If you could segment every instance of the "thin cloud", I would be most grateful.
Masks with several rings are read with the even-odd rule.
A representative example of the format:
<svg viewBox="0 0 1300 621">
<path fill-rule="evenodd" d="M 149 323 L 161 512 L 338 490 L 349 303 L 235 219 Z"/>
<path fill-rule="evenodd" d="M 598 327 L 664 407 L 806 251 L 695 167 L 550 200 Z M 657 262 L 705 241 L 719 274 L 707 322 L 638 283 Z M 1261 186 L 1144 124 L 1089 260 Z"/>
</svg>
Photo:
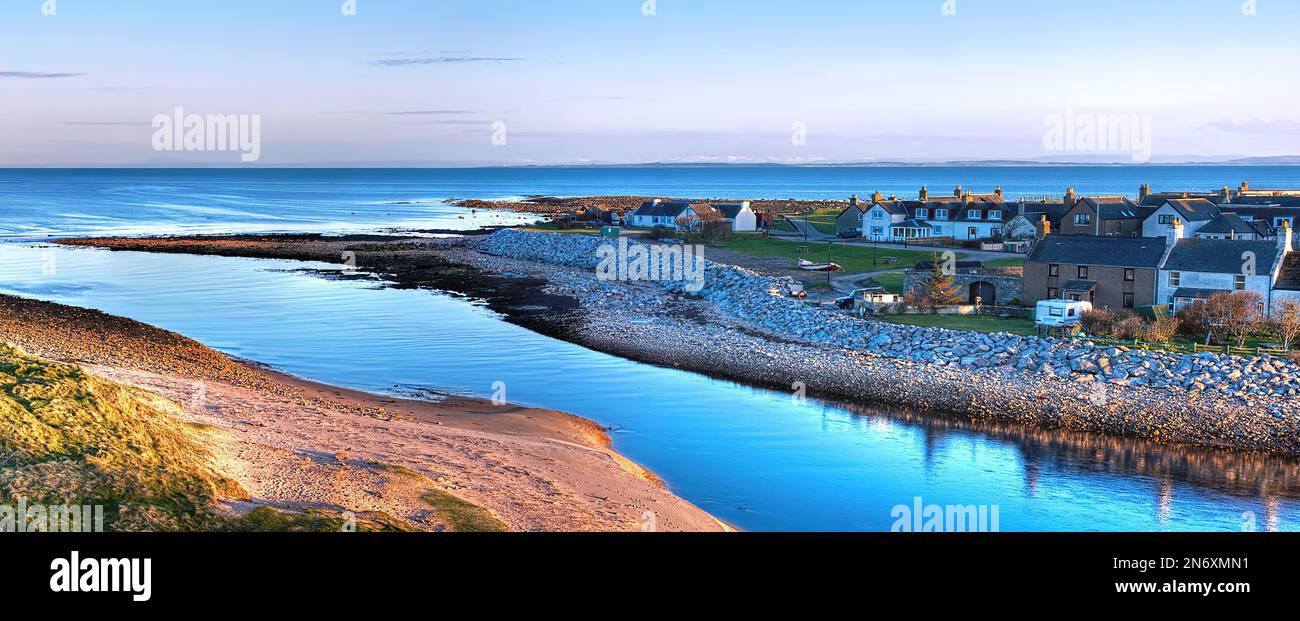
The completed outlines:
<svg viewBox="0 0 1300 621">
<path fill-rule="evenodd" d="M 83 73 L 53 72 L 6 71 L 0 71 L 0 78 L 35 79 L 54 79 L 78 77 L 87 75 Z"/>
<path fill-rule="evenodd" d="M 476 114 L 483 111 L 465 110 L 419 110 L 415 111 L 404 111 L 384 112 L 383 115 L 388 116 L 424 116 L 447 115 Z"/>
<path fill-rule="evenodd" d="M 403 58 L 388 58 L 371 61 L 371 65 L 386 67 L 394 67 L 424 65 L 462 63 L 492 63 L 523 62 L 525 58 L 505 57 L 446 56 L 439 56 L 435 57 Z"/>
<path fill-rule="evenodd" d="M 1272 120 L 1264 118 L 1257 118 L 1242 122 L 1227 120 L 1216 121 L 1204 124 L 1201 128 L 1215 130 L 1228 133 L 1259 135 L 1271 135 L 1282 134 L 1291 135 L 1300 134 L 1300 122 L 1289 120 Z"/>
</svg>

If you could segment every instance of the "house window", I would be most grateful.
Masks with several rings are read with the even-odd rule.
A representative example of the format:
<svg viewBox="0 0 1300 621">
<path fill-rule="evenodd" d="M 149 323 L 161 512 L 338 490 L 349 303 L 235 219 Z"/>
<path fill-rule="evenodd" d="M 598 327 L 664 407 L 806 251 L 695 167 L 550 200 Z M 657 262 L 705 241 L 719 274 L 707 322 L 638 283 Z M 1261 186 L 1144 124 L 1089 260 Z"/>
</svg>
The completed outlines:
<svg viewBox="0 0 1300 621">
<path fill-rule="evenodd" d="M 1078 266 L 1078 279 L 1088 279 L 1088 266 Z"/>
<path fill-rule="evenodd" d="M 1158 217 L 1158 223 L 1162 225 L 1168 225 L 1172 224 L 1175 217 L 1173 214 L 1163 214 Z"/>
<path fill-rule="evenodd" d="M 872 210 L 872 219 L 878 220 L 883 219 L 883 212 L 879 210 Z"/>
<path fill-rule="evenodd" d="M 1123 308 L 1134 308 L 1134 293 L 1123 293 Z"/>
<path fill-rule="evenodd" d="M 1274 217 L 1274 227 L 1279 228 L 1283 226 L 1283 223 L 1289 223 L 1294 224 L 1291 217 Z"/>
<path fill-rule="evenodd" d="M 975 220 L 980 219 L 980 210 L 968 210 L 968 219 Z"/>
<path fill-rule="evenodd" d="M 1059 275 L 1060 266 L 1057 264 L 1050 264 L 1049 267 L 1049 277 L 1058 277 Z"/>
<path fill-rule="evenodd" d="M 1124 280 L 1130 282 L 1135 281 L 1135 269 L 1131 268 L 1126 268 L 1124 271 Z"/>
<path fill-rule="evenodd" d="M 1181 278 L 1181 272 L 1174 271 L 1169 273 L 1169 285 L 1172 287 L 1176 287 L 1180 286 Z"/>
<path fill-rule="evenodd" d="M 1246 275 L 1234 275 L 1234 290 L 1241 291 L 1245 289 L 1246 283 Z"/>
<path fill-rule="evenodd" d="M 928 217 L 928 208 L 917 208 L 915 212 L 915 217 L 919 219 L 923 219 Z"/>
<path fill-rule="evenodd" d="M 1001 220 L 1002 216 L 1002 212 L 998 210 L 992 210 L 988 212 L 988 219 L 996 221 Z"/>
<path fill-rule="evenodd" d="M 942 231 L 940 227 L 936 226 L 934 227 L 933 228 L 933 235 L 937 237 L 942 235 Z"/>
<path fill-rule="evenodd" d="M 871 234 L 874 236 L 883 236 L 883 227 L 879 226 L 871 226 Z"/>
<path fill-rule="evenodd" d="M 1048 296 L 1047 294 L 1048 299 L 1056 299 L 1059 293 L 1058 289 L 1053 287 L 1049 287 L 1048 290 Z"/>
<path fill-rule="evenodd" d="M 948 217 L 948 209 L 936 209 L 935 216 L 938 219 L 942 219 L 946 220 Z"/>
<path fill-rule="evenodd" d="M 1081 213 L 1075 215 L 1075 225 L 1086 225 L 1090 224 L 1090 214 L 1085 213 Z"/>
</svg>

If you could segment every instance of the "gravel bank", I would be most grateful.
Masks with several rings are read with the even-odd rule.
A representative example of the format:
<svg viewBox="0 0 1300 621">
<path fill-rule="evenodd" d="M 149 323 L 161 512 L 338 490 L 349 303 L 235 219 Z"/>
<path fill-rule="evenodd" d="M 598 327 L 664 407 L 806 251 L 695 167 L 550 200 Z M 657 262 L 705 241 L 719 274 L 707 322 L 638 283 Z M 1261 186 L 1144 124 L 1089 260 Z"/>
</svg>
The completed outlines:
<svg viewBox="0 0 1300 621">
<path fill-rule="evenodd" d="M 456 259 L 490 271 L 545 275 L 551 293 L 576 297 L 584 310 L 571 337 L 594 348 L 660 364 L 690 369 L 787 390 L 801 381 L 811 393 L 856 401 L 889 403 L 980 418 L 1129 436 L 1147 439 L 1291 454 L 1300 453 L 1300 408 L 1294 398 L 1300 388 L 1300 366 L 1293 361 L 1267 357 L 1249 359 L 1211 354 L 1183 355 L 1094 346 L 1084 341 L 961 332 L 865 320 L 788 299 L 790 279 L 765 277 L 737 267 L 708 263 L 699 295 L 687 294 L 685 281 L 627 283 L 595 280 L 596 248 L 608 239 L 510 231 L 472 240 Z M 528 269 L 527 263 L 542 263 L 571 269 Z"/>
</svg>

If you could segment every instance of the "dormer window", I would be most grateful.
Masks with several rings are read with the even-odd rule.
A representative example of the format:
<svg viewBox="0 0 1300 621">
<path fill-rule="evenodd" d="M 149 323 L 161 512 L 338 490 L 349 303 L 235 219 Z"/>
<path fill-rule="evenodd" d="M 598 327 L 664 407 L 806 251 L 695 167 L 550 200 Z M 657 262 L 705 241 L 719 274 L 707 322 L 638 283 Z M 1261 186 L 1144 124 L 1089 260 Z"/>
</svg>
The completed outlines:
<svg viewBox="0 0 1300 621">
<path fill-rule="evenodd" d="M 996 221 L 1001 220 L 1002 216 L 1002 212 L 999 210 L 991 210 L 988 214 L 988 219 Z"/>
<path fill-rule="evenodd" d="M 968 219 L 975 220 L 980 219 L 980 210 L 968 210 Z"/>
<path fill-rule="evenodd" d="M 948 217 L 948 209 L 939 208 L 941 209 L 936 209 L 935 216 L 938 219 L 942 219 L 946 220 Z"/>
<path fill-rule="evenodd" d="M 915 217 L 923 219 L 928 217 L 928 208 L 917 208 L 915 212 Z"/>
</svg>

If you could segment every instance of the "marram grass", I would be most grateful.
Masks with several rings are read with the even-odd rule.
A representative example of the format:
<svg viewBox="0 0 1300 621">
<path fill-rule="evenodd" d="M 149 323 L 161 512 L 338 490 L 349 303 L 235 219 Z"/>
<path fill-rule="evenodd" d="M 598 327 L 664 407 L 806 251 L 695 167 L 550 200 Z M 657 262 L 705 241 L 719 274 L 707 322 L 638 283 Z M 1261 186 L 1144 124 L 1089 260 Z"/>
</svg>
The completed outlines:
<svg viewBox="0 0 1300 621">
<path fill-rule="evenodd" d="M 213 502 L 219 498 L 245 498 L 248 494 L 235 482 L 215 469 L 212 455 L 177 416 L 177 405 L 155 394 L 87 374 L 76 366 L 42 360 L 0 343 L 0 499 L 12 501 L 24 496 L 28 502 L 50 505 L 104 505 L 105 530 L 205 530 L 219 527 L 225 521 Z"/>
</svg>

